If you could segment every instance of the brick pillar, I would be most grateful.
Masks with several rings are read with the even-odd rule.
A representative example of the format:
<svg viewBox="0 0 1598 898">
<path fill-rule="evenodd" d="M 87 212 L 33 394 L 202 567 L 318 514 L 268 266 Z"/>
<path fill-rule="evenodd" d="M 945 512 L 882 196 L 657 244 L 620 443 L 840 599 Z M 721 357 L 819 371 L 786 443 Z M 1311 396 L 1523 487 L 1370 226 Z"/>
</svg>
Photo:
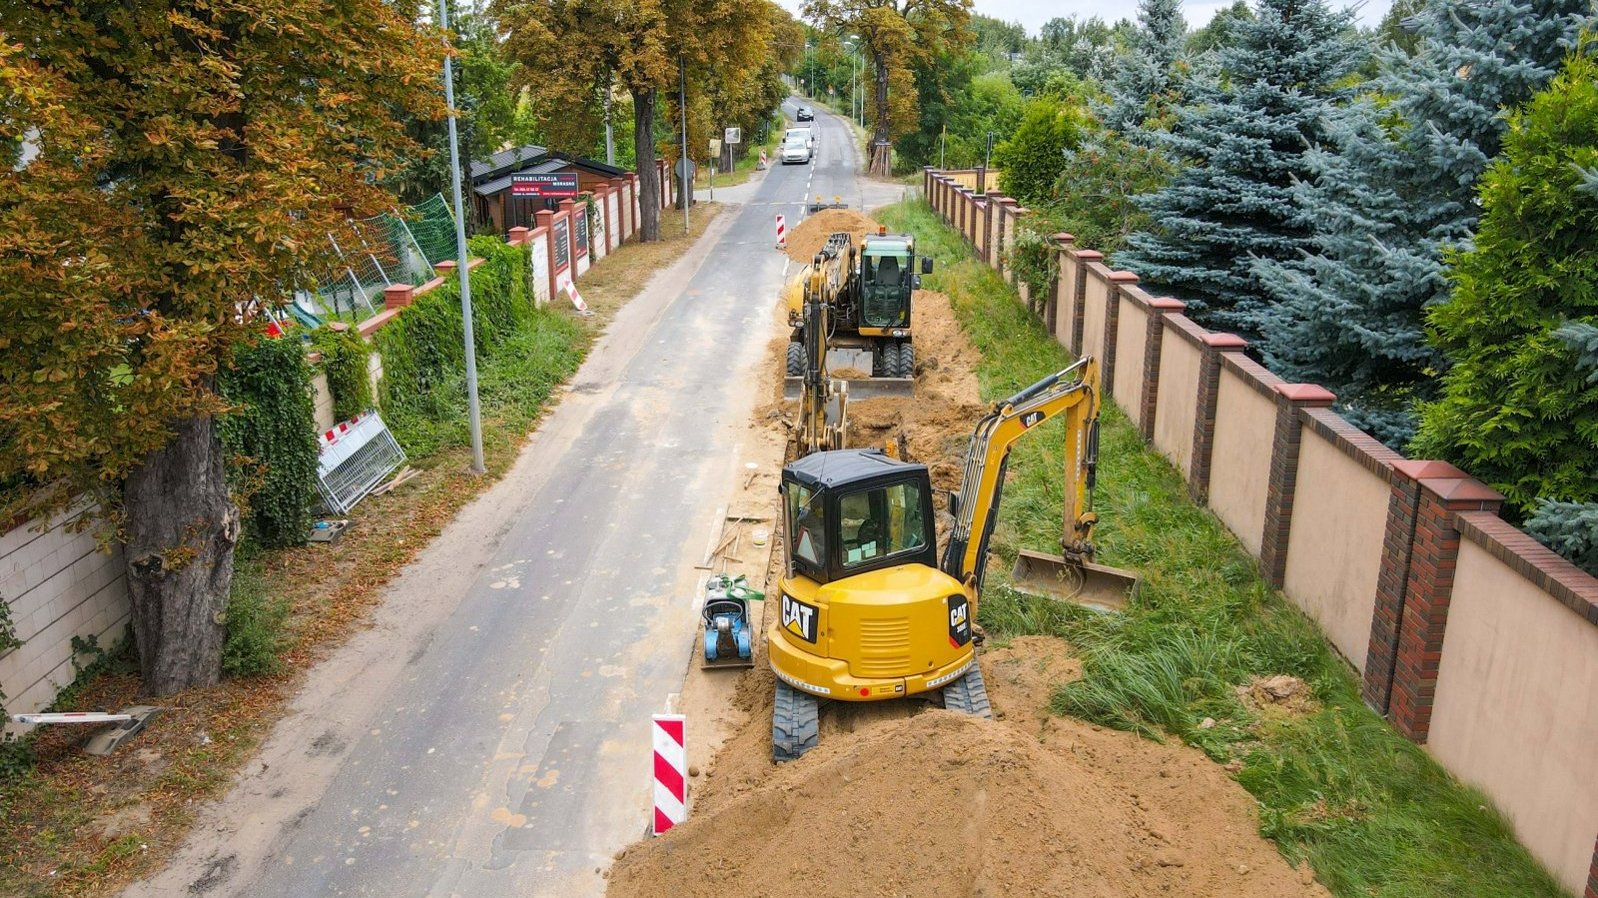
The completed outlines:
<svg viewBox="0 0 1598 898">
<path fill-rule="evenodd" d="M 1595 844 L 1595 851 L 1585 891 L 1584 898 L 1598 898 L 1598 844 Z"/>
<path fill-rule="evenodd" d="M 548 279 L 548 295 L 552 301 L 556 296 L 554 237 L 553 222 L 554 212 L 547 209 L 541 209 L 536 212 L 535 216 L 538 228 L 545 232 L 546 272 Z"/>
<path fill-rule="evenodd" d="M 507 244 L 512 245 L 525 245 L 529 242 L 530 228 L 519 226 L 508 229 Z"/>
<path fill-rule="evenodd" d="M 1049 293 L 1044 305 L 1044 322 L 1051 337 L 1057 338 L 1058 303 L 1061 286 L 1060 272 L 1056 264 L 1054 274 L 1049 285 Z M 1075 237 L 1065 231 L 1052 235 L 1051 240 L 1057 253 L 1063 253 L 1069 250 L 1074 242 Z"/>
<path fill-rule="evenodd" d="M 1334 394 L 1318 385 L 1308 384 L 1279 384 L 1275 386 L 1277 411 L 1268 481 L 1267 501 L 1259 562 L 1261 573 L 1273 587 L 1280 589 L 1283 585 L 1293 509 L 1302 432 L 1302 424 L 1298 409 L 1330 407 L 1335 400 Z"/>
<path fill-rule="evenodd" d="M 1105 396 L 1111 396 L 1113 391 L 1118 333 L 1118 323 L 1121 289 L 1126 285 L 1136 285 L 1139 281 L 1137 274 L 1127 271 L 1118 271 L 1110 273 L 1105 314 L 1104 344 L 1100 355 L 1102 391 Z"/>
<path fill-rule="evenodd" d="M 411 305 L 414 297 L 414 287 L 407 284 L 395 284 L 385 287 L 383 292 L 385 309 L 396 309 Z"/>
<path fill-rule="evenodd" d="M 1191 470 L 1188 484 L 1190 494 L 1195 501 L 1202 503 L 1207 502 L 1217 407 L 1218 391 L 1223 355 L 1232 352 L 1241 353 L 1247 346 L 1246 341 L 1234 334 L 1211 333 L 1206 336 L 1201 358 Z"/>
<path fill-rule="evenodd" d="M 1140 398 L 1139 429 L 1144 439 L 1152 441 L 1156 416 L 1164 324 L 1166 315 L 1180 313 L 1185 309 L 1185 304 L 1173 298 L 1158 297 L 1151 300 L 1146 329 L 1142 379 L 1143 388 Z"/>
<path fill-rule="evenodd" d="M 1440 461 L 1402 460 L 1393 464 L 1388 518 L 1363 690 L 1366 702 L 1385 714 L 1396 729 L 1419 744 L 1427 740 L 1460 540 L 1455 522 L 1458 512 L 1483 510 L 1497 513 L 1504 497 L 1451 465 Z"/>
<path fill-rule="evenodd" d="M 1088 354 L 1087 347 L 1083 347 L 1084 335 L 1085 290 L 1089 274 L 1088 270 L 1089 263 L 1103 261 L 1102 253 L 1092 250 L 1080 250 L 1074 252 L 1077 261 L 1075 282 L 1072 286 L 1073 296 L 1073 313 L 1071 343 L 1067 348 L 1074 354 L 1080 356 Z"/>
</svg>

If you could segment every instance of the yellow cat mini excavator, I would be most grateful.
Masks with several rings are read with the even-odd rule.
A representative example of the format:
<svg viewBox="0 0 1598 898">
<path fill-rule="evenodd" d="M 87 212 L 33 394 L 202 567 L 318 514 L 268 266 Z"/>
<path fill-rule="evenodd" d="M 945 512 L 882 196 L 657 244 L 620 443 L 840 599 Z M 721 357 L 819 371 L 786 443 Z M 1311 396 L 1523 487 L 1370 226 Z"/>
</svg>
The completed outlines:
<svg viewBox="0 0 1598 898">
<path fill-rule="evenodd" d="M 777 678 L 772 730 L 773 756 L 778 762 L 796 759 L 818 742 L 820 701 L 874 701 L 940 693 L 944 708 L 989 717 L 988 699 L 975 655 L 974 622 L 985 571 L 989 540 L 996 523 L 1008 454 L 1014 441 L 1056 416 L 1064 416 L 1066 435 L 1066 531 L 1060 559 L 1051 559 L 1059 575 L 1095 581 L 1094 590 L 1131 589 L 1137 579 L 1128 573 L 1092 564 L 1095 515 L 1091 502 L 1097 451 L 1098 377 L 1095 361 L 1086 358 L 999 402 L 978 423 L 968 445 L 960 490 L 948 497 L 953 524 L 940 559 L 937 549 L 932 487 L 927 466 L 894 459 L 879 450 L 816 451 L 785 466 L 782 477 L 785 569 L 780 585 L 780 614 L 767 616 L 767 659 Z"/>
</svg>

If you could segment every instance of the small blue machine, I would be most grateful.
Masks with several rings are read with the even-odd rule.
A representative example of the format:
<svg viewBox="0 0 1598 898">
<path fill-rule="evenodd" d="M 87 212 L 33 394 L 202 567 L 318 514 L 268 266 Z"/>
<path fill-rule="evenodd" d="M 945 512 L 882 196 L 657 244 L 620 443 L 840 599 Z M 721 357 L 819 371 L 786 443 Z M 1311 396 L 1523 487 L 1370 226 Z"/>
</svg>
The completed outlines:
<svg viewBox="0 0 1598 898">
<path fill-rule="evenodd" d="M 749 612 L 750 600 L 764 600 L 764 593 L 750 589 L 744 576 L 733 578 L 726 575 L 716 575 L 707 580 L 702 616 L 704 623 L 703 646 L 705 667 L 753 667 L 753 632 Z"/>
</svg>

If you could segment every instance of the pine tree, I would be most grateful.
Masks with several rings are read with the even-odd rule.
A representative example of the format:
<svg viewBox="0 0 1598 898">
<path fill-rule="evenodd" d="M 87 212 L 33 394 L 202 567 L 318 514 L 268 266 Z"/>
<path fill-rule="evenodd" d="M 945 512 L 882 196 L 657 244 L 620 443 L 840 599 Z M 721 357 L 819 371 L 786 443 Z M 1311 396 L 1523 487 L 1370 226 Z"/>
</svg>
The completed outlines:
<svg viewBox="0 0 1598 898">
<path fill-rule="evenodd" d="M 1117 60 L 1111 76 L 1104 87 L 1110 99 L 1099 111 L 1103 125 L 1124 134 L 1140 130 L 1146 121 L 1157 118 L 1179 98 L 1184 79 L 1180 64 L 1184 59 L 1186 25 L 1181 13 L 1181 0 L 1139 0 L 1138 27 L 1132 34 L 1127 49 Z"/>
<path fill-rule="evenodd" d="M 1453 295 L 1428 313 L 1435 340 L 1451 361 L 1440 399 L 1423 406 L 1416 450 L 1449 459 L 1504 493 L 1514 508 L 1525 514 L 1543 503 L 1598 503 L 1598 379 L 1592 371 L 1594 327 L 1598 327 L 1598 257 L 1593 241 L 1598 226 L 1598 90 L 1598 47 L 1591 42 L 1541 94 L 1511 118 L 1503 152 L 1481 181 L 1482 220 L 1471 251 L 1448 253 Z M 1571 508 L 1555 508 L 1571 518 Z"/>
<path fill-rule="evenodd" d="M 1444 362 L 1423 336 L 1423 310 L 1448 295 L 1441 260 L 1446 247 L 1467 242 L 1479 215 L 1473 188 L 1498 148 L 1504 128 L 1500 107 L 1522 104 L 1553 77 L 1588 8 L 1589 0 L 1434 0 L 1419 13 L 1422 24 L 1416 57 L 1394 46 L 1381 53 L 1379 73 L 1359 101 L 1332 112 L 1325 145 L 1306 156 L 1310 175 L 1292 191 L 1301 215 L 1296 224 L 1314 230 L 1314 243 L 1305 257 L 1261 260 L 1255 271 L 1274 303 L 1264 324 L 1262 348 L 1272 368 L 1285 377 L 1325 384 L 1341 397 L 1342 413 L 1391 445 L 1404 445 L 1413 430 L 1413 402 L 1427 394 Z"/>
<path fill-rule="evenodd" d="M 1344 94 L 1337 84 L 1360 65 L 1367 54 L 1351 36 L 1351 13 L 1331 11 L 1324 0 L 1260 0 L 1257 19 L 1235 23 L 1235 42 L 1219 52 L 1220 78 L 1212 82 L 1194 80 L 1192 101 L 1176 111 L 1171 131 L 1160 142 L 1186 166 L 1165 188 L 1138 200 L 1152 218 L 1152 228 L 1132 235 L 1116 262 L 1189 302 L 1190 310 L 1209 325 L 1256 334 L 1270 298 L 1250 264 L 1253 257 L 1283 261 L 1299 257 L 1308 244 L 1311 230 L 1293 214 L 1292 182 L 1308 175 L 1307 148 L 1324 141 L 1326 113 Z"/>
</svg>

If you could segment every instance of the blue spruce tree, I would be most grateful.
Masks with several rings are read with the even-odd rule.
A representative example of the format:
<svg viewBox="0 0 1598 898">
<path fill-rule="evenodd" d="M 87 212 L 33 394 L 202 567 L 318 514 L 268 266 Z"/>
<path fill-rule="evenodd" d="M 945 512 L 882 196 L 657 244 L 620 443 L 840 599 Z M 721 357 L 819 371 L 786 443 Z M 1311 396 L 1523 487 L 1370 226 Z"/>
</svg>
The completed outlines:
<svg viewBox="0 0 1598 898">
<path fill-rule="evenodd" d="M 1180 99 L 1185 78 L 1182 69 L 1187 27 L 1181 13 L 1181 0 L 1139 0 L 1138 26 L 1132 33 L 1125 51 L 1116 59 L 1110 76 L 1104 86 L 1110 100 L 1096 110 L 1107 128 L 1133 138 L 1149 119 L 1158 119 Z"/>
<path fill-rule="evenodd" d="M 1293 211 L 1293 182 L 1309 176 L 1308 149 L 1325 141 L 1328 112 L 1346 93 L 1339 85 L 1368 55 L 1353 36 L 1351 13 L 1331 11 L 1324 0 L 1260 0 L 1257 19 L 1234 24 L 1234 41 L 1218 53 L 1220 76 L 1214 83 L 1193 86 L 1193 100 L 1175 112 L 1173 127 L 1160 140 L 1186 166 L 1165 188 L 1138 200 L 1153 222 L 1149 230 L 1133 234 L 1115 261 L 1189 303 L 1190 311 L 1208 325 L 1257 335 L 1272 299 L 1253 268 L 1253 258 L 1283 261 L 1300 258 L 1310 246 L 1312 231 Z"/>
<path fill-rule="evenodd" d="M 1313 245 L 1303 258 L 1264 258 L 1254 270 L 1273 302 L 1263 323 L 1263 351 L 1271 367 L 1286 378 L 1323 383 L 1339 395 L 1342 413 L 1383 441 L 1402 447 L 1414 429 L 1414 401 L 1428 396 L 1443 361 L 1424 335 L 1424 309 L 1446 298 L 1448 290 L 1441 263 L 1444 247 L 1467 244 L 1480 213 L 1475 197 L 1476 182 L 1499 149 L 1505 125 L 1500 110 L 1522 104 L 1552 79 L 1590 8 L 1590 0 L 1431 0 L 1419 13 L 1419 43 L 1415 57 L 1394 46 L 1379 54 L 1379 73 L 1358 101 L 1330 113 L 1325 144 L 1306 156 L 1310 175 L 1292 191 L 1301 214 L 1295 224 L 1314 231 Z"/>
</svg>

